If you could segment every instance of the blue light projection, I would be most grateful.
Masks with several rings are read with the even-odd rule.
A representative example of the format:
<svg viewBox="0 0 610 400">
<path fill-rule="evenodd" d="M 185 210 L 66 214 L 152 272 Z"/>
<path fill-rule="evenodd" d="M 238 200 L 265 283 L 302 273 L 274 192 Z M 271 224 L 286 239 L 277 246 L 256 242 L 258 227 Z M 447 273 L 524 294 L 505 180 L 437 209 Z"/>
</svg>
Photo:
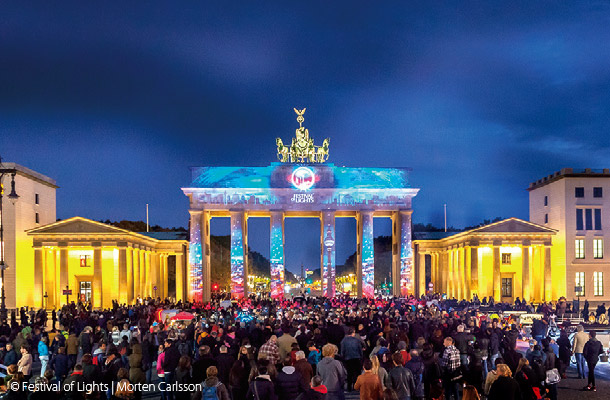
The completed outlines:
<svg viewBox="0 0 610 400">
<path fill-rule="evenodd" d="M 336 282 L 335 275 L 336 271 L 335 266 L 335 251 L 336 247 L 335 238 L 335 226 L 334 213 L 330 212 L 323 212 L 322 217 L 322 224 L 321 228 L 322 232 L 322 246 L 323 250 L 322 255 L 322 264 L 321 268 L 322 272 L 322 288 L 324 296 L 329 297 L 334 297 L 336 292 Z"/>
<path fill-rule="evenodd" d="M 274 298 L 282 298 L 284 295 L 284 223 L 282 212 L 271 212 L 270 225 L 270 247 L 271 265 L 270 269 L 271 277 L 271 296 Z"/>
<path fill-rule="evenodd" d="M 201 217 L 200 213 L 194 213 L 191 217 L 189 254 L 190 274 L 190 298 L 196 301 L 201 301 L 202 277 L 202 256 L 201 233 Z"/>
<path fill-rule="evenodd" d="M 244 297 L 245 292 L 244 267 L 243 215 L 243 213 L 231 213 L 231 278 L 232 286 L 231 291 L 233 297 L 238 299 Z"/>
<path fill-rule="evenodd" d="M 374 288 L 374 247 L 373 224 L 373 216 L 372 212 L 365 212 L 361 214 L 362 216 L 362 248 L 361 252 L 362 260 L 362 291 L 364 297 L 372 298 L 375 297 Z"/>
<path fill-rule="evenodd" d="M 406 296 L 411 293 L 413 293 L 412 270 L 412 263 L 413 257 L 411 239 L 412 241 L 411 228 L 411 215 L 405 213 L 401 215 L 401 246 L 400 257 L 401 261 L 400 266 L 400 275 L 401 295 Z"/>
</svg>

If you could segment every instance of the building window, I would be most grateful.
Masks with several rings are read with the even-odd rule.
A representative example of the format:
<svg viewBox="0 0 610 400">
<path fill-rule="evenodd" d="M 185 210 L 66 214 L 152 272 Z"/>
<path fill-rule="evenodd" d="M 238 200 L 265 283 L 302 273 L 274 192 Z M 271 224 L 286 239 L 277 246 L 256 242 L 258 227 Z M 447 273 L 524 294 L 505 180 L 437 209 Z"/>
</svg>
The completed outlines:
<svg viewBox="0 0 610 400">
<path fill-rule="evenodd" d="M 588 230 L 593 230 L 593 228 L 592 209 L 585 209 L 585 229 Z"/>
<path fill-rule="evenodd" d="M 594 239 L 593 244 L 594 242 L 594 258 L 597 259 L 602 259 L 603 257 L 603 239 Z"/>
<path fill-rule="evenodd" d="M 585 273 L 583 272 L 576 272 L 575 275 L 575 295 L 578 296 L 584 296 L 585 294 Z"/>
<path fill-rule="evenodd" d="M 39 217 L 39 213 L 35 213 L 35 223 L 38 224 L 40 223 Z"/>
<path fill-rule="evenodd" d="M 601 230 L 602 228 L 602 226 L 601 209 L 594 209 L 594 218 L 595 230 Z"/>
<path fill-rule="evenodd" d="M 35 195 L 35 204 L 38 205 L 40 204 L 39 199 L 39 195 L 37 192 Z"/>
<path fill-rule="evenodd" d="M 594 187 L 593 190 L 593 197 L 598 198 L 602 198 L 603 196 L 603 192 L 602 187 Z"/>
<path fill-rule="evenodd" d="M 548 223 L 548 214 L 545 214 L 544 222 L 547 223 Z"/>
<path fill-rule="evenodd" d="M 575 242 L 575 258 L 578 259 L 583 259 L 585 258 L 584 239 L 576 239 Z"/>
<path fill-rule="evenodd" d="M 548 196 L 544 196 L 544 206 L 548 206 Z"/>
<path fill-rule="evenodd" d="M 594 296 L 603 296 L 603 272 L 594 272 L 594 277 L 593 275 L 594 281 Z"/>
<path fill-rule="evenodd" d="M 511 253 L 502 253 L 502 264 L 511 264 Z"/>
<path fill-rule="evenodd" d="M 80 255 L 80 267 L 88 267 L 88 265 L 89 255 Z"/>
<path fill-rule="evenodd" d="M 583 230 L 584 226 L 583 225 L 583 209 L 576 209 L 576 230 Z"/>
<path fill-rule="evenodd" d="M 504 297 L 511 297 L 513 296 L 512 291 L 512 278 L 502 278 L 501 291 L 501 296 Z"/>
<path fill-rule="evenodd" d="M 583 198 L 584 196 L 584 188 L 582 187 L 576 187 L 575 190 L 575 197 L 578 198 Z"/>
</svg>

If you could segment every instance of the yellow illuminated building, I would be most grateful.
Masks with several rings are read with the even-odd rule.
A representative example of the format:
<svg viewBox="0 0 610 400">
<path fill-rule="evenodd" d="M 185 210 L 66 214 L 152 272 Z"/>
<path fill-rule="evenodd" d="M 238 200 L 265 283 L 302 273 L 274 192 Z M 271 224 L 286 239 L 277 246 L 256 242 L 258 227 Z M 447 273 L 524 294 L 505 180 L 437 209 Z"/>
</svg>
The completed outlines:
<svg viewBox="0 0 610 400">
<path fill-rule="evenodd" d="M 149 297 L 174 298 L 178 300 L 186 300 L 188 284 L 188 263 L 186 258 L 188 242 L 173 232 L 137 233 L 80 217 L 74 217 L 32 229 L 26 232 L 30 238 L 33 251 L 32 273 L 27 275 L 19 274 L 17 286 L 30 288 L 16 294 L 17 306 L 44 307 L 48 308 L 59 307 L 66 303 L 65 289 L 72 290 L 69 301 L 83 300 L 90 301 L 95 308 L 110 308 L 113 299 L 123 303 L 133 304 L 139 299 Z"/>
<path fill-rule="evenodd" d="M 492 296 L 495 301 L 513 302 L 517 297 L 534 302 L 556 300 L 562 293 L 552 289 L 556 287 L 565 287 L 566 273 L 565 268 L 553 263 L 551 257 L 552 239 L 557 230 L 515 218 L 510 218 L 505 220 L 437 239 L 442 233 L 433 232 L 415 239 L 413 243 L 416 269 L 415 274 L 417 294 L 421 294 L 430 289 L 430 282 L 433 291 L 447 294 L 449 298 L 471 299 L 475 293 L 481 299 Z"/>
</svg>

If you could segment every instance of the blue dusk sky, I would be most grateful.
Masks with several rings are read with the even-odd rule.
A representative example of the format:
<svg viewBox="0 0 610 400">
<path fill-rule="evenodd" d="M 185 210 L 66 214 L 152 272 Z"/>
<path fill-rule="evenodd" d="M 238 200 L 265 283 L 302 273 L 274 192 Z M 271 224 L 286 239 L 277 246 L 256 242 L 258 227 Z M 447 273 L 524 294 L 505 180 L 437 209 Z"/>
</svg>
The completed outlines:
<svg viewBox="0 0 610 400">
<path fill-rule="evenodd" d="M 330 137 L 330 163 L 349 166 L 412 167 L 411 184 L 421 190 L 414 203 L 414 221 L 443 225 L 443 203 L 447 204 L 449 225 L 461 227 L 499 216 L 528 218 L 528 183 L 563 167 L 610 167 L 609 135 L 610 107 L 610 6 L 608 2 L 518 2 L 356 2 L 352 1 L 264 2 L 39 2 L 1 2 L 0 16 L 0 154 L 5 160 L 17 162 L 58 180 L 57 217 L 82 216 L 98 220 L 145 219 L 145 204 L 150 203 L 151 224 L 186 227 L 188 203 L 180 188 L 190 181 L 188 166 L 263 166 L 276 160 L 275 137 L 289 141 L 297 125 L 292 107 L 307 108 L 304 124 L 317 142 Z M 286 262 L 293 271 L 302 263 L 315 266 L 319 263 L 319 229 L 316 220 L 287 222 Z M 355 221 L 338 221 L 338 264 L 355 250 Z M 268 220 L 251 220 L 250 245 L 268 256 Z M 389 221 L 375 221 L 376 234 L 389 234 Z M 214 234 L 228 233 L 228 220 L 213 223 Z"/>
</svg>

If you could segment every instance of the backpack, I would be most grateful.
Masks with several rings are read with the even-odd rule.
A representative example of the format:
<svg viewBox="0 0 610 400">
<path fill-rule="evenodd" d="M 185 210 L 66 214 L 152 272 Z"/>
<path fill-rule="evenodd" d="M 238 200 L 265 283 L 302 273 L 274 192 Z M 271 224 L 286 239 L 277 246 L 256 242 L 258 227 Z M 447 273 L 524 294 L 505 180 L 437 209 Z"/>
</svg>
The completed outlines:
<svg viewBox="0 0 610 400">
<path fill-rule="evenodd" d="M 317 365 L 321 359 L 319 351 L 310 351 L 309 355 L 308 356 L 308 362 L 312 365 Z"/>
<path fill-rule="evenodd" d="M 204 386 L 202 390 L 202 400 L 218 400 L 218 396 L 217 389 L 220 384 L 220 382 L 219 382 L 214 386 L 210 387 Z"/>
</svg>

